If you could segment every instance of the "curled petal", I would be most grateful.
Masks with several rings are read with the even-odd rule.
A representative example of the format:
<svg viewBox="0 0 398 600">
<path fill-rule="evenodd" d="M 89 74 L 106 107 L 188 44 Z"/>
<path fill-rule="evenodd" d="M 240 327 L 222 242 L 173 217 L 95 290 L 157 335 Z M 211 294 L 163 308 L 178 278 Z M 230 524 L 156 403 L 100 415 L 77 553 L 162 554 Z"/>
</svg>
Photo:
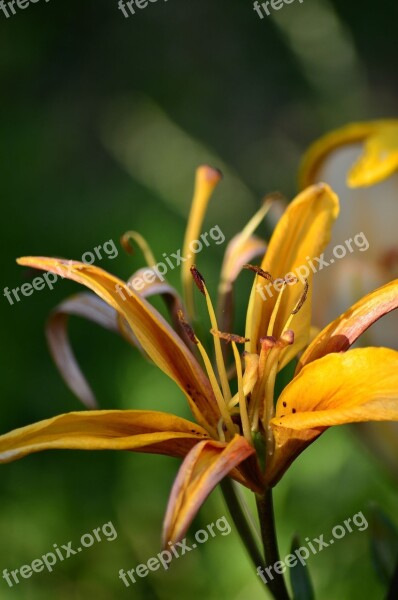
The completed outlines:
<svg viewBox="0 0 398 600">
<path fill-rule="evenodd" d="M 356 123 L 351 124 L 329 133 L 318 140 L 311 146 L 304 157 L 300 172 L 300 187 L 304 188 L 318 180 L 318 175 L 323 163 L 330 154 L 339 148 L 359 143 L 363 143 L 363 152 L 347 173 L 347 185 L 352 188 L 365 187 L 377 184 L 392 175 L 398 168 L 398 120 L 391 119 Z"/>
<path fill-rule="evenodd" d="M 52 356 L 66 384 L 87 408 L 96 408 L 97 404 L 94 394 L 79 366 L 72 350 L 67 330 L 68 316 L 74 315 L 86 318 L 115 333 L 119 332 L 117 311 L 95 295 L 90 293 L 81 293 L 73 296 L 64 301 L 53 310 L 47 323 L 46 330 L 47 339 Z"/>
<path fill-rule="evenodd" d="M 45 450 L 63 449 L 82 450 L 126 450 L 162 454 L 179 457 L 184 456 L 196 444 L 208 436 L 207 432 L 199 426 L 184 419 L 163 412 L 134 410 L 108 410 L 104 411 L 73 412 L 61 415 L 29 425 L 0 436 L 0 463 L 11 462 L 29 454 Z"/>
<path fill-rule="evenodd" d="M 398 279 L 386 285 L 381 287 L 364 297 L 319 333 L 312 342 L 303 354 L 296 369 L 297 375 L 305 365 L 327 354 L 337 352 L 343 352 L 349 349 L 352 344 L 374 323 L 383 316 L 392 311 L 398 308 Z"/>
<path fill-rule="evenodd" d="M 220 416 L 211 386 L 195 358 L 182 341 L 165 320 L 146 300 L 135 293 L 122 281 L 97 267 L 78 262 L 39 257 L 25 257 L 17 261 L 20 264 L 52 272 L 82 284 L 91 289 L 125 319 L 139 342 L 153 362 L 179 385 L 187 397 L 191 409 L 196 420 L 214 435 Z"/>
<path fill-rule="evenodd" d="M 186 457 L 180 468 L 172 489 L 163 526 L 163 544 L 166 548 L 169 541 L 175 543 L 183 538 L 190 524 L 204 501 L 219 482 L 232 471 L 239 464 L 255 452 L 253 448 L 242 436 L 236 435 L 228 444 L 209 440 L 203 441 L 197 444 Z"/>
</svg>

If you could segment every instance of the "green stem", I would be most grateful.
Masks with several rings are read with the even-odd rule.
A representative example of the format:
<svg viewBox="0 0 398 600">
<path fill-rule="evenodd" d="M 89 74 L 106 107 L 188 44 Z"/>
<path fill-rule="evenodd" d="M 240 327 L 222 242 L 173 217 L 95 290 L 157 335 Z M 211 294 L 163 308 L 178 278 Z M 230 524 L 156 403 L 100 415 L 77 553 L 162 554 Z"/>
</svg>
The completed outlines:
<svg viewBox="0 0 398 600">
<path fill-rule="evenodd" d="M 252 561 L 256 569 L 260 566 L 264 568 L 265 566 L 264 560 L 256 542 L 251 528 L 242 509 L 242 507 L 235 491 L 233 482 L 228 478 L 224 478 L 221 483 L 221 489 L 230 514 L 235 526 Z"/>
<path fill-rule="evenodd" d="M 267 584 L 275 599 L 276 600 L 289 600 L 289 596 L 283 575 L 278 575 L 272 567 L 280 560 L 275 526 L 273 504 L 272 493 L 272 489 L 266 489 L 263 495 L 256 495 L 257 506 L 260 523 L 261 533 L 263 544 L 266 564 L 270 573 L 264 574 L 267 578 Z"/>
</svg>

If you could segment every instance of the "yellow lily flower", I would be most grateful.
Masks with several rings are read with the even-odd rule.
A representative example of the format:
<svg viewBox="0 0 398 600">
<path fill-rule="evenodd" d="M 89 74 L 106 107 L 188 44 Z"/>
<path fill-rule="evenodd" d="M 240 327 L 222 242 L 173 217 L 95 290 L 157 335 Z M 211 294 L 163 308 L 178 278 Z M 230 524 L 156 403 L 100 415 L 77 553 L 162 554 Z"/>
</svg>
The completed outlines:
<svg viewBox="0 0 398 600">
<path fill-rule="evenodd" d="M 398 280 L 370 295 L 322 332 L 310 345 L 312 274 L 303 283 L 294 274 L 298 267 L 321 253 L 329 241 L 332 225 L 338 214 L 338 198 L 327 184 L 318 184 L 305 190 L 289 205 L 275 229 L 260 267 L 245 265 L 256 273 L 247 313 L 246 338 L 221 331 L 205 281 L 191 261 L 183 263 L 183 282 L 189 309 L 185 314 L 182 304 L 178 309 L 180 336 L 140 293 L 133 291 L 125 282 L 92 265 L 43 257 L 27 257 L 17 260 L 20 264 L 60 274 L 89 288 L 118 315 L 120 328 L 165 373 L 175 381 L 185 395 L 196 423 L 162 412 L 136 410 L 120 411 L 83 411 L 57 416 L 0 436 L 0 462 L 8 462 L 44 449 L 123 450 L 164 454 L 184 458 L 172 490 L 164 524 L 163 543 L 180 540 L 204 500 L 221 480 L 228 475 L 260 495 L 276 483 L 296 456 L 330 425 L 357 421 L 398 419 L 398 352 L 374 348 L 345 352 L 358 336 L 377 319 L 398 306 Z M 267 210 L 266 204 L 227 250 L 223 270 L 219 306 L 226 308 L 225 299 L 237 274 L 237 261 L 241 267 L 264 247 L 252 234 Z M 189 240 L 197 239 L 207 203 L 220 177 L 218 172 L 208 167 L 198 169 L 194 199 L 184 248 L 189 248 Z M 192 287 L 195 282 L 208 308 L 214 347 L 215 367 L 187 319 L 193 319 L 195 308 Z M 295 377 L 283 392 L 274 409 L 274 385 L 279 370 L 306 347 Z M 232 394 L 222 341 L 231 343 L 238 392 Z M 265 451 L 257 450 L 257 461 L 254 439 L 264 439 Z M 246 343 L 243 365 L 237 347 L 238 343 Z M 229 258 L 237 247 L 241 249 L 233 262 Z M 265 299 L 262 287 L 271 286 Z M 61 346 L 65 350 L 65 339 L 61 337 Z M 260 467 L 265 458 L 265 470 Z"/>
<path fill-rule="evenodd" d="M 398 119 L 390 119 L 350 124 L 322 137 L 309 148 L 303 160 L 300 173 L 300 187 L 304 188 L 319 181 L 326 181 L 338 194 L 341 200 L 341 216 L 334 227 L 331 246 L 342 244 L 359 232 L 363 232 L 362 240 L 366 236 L 367 244 L 333 265 L 332 269 L 318 273 L 314 294 L 315 301 L 314 323 L 322 327 L 337 316 L 347 305 L 355 302 L 364 295 L 398 277 L 398 251 L 396 225 L 398 210 Z M 394 423 L 374 424 L 367 423 L 355 429 L 367 446 L 372 448 L 394 475 L 398 477 L 398 425 Z M 398 313 L 394 312 L 374 326 L 364 337 L 363 344 L 387 346 L 398 349 Z"/>
<path fill-rule="evenodd" d="M 338 315 L 349 302 L 353 303 L 365 294 L 398 276 L 398 249 L 395 223 L 397 214 L 398 182 L 398 120 L 391 119 L 351 124 L 323 136 L 310 147 L 303 159 L 300 172 L 300 189 L 323 180 L 331 185 L 341 200 L 341 215 L 333 230 L 331 245 L 343 244 L 361 231 L 366 238 L 367 244 L 347 255 L 343 261 L 336 263 L 330 271 L 321 273 L 317 278 L 315 323 L 322 326 Z M 398 349 L 396 334 L 398 323 L 398 314 L 394 314 L 373 328 L 367 341 L 376 345 L 387 345 Z"/>
</svg>

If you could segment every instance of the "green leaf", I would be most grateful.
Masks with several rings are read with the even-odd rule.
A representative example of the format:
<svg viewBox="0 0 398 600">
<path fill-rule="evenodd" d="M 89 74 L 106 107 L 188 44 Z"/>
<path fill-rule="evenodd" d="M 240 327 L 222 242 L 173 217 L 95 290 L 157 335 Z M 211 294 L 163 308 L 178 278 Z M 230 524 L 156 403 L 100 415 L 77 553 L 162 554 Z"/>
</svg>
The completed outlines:
<svg viewBox="0 0 398 600">
<path fill-rule="evenodd" d="M 382 510 L 377 505 L 371 507 L 369 523 L 370 540 L 372 561 L 377 574 L 384 584 L 388 585 L 393 575 L 398 558 L 398 528 Z"/>
<path fill-rule="evenodd" d="M 305 566 L 298 560 L 298 564 L 290 569 L 290 580 L 293 592 L 294 600 L 315 600 L 314 592 L 307 565 Z M 294 554 L 301 546 L 300 540 L 298 536 L 294 536 L 291 547 L 291 553 Z"/>
</svg>

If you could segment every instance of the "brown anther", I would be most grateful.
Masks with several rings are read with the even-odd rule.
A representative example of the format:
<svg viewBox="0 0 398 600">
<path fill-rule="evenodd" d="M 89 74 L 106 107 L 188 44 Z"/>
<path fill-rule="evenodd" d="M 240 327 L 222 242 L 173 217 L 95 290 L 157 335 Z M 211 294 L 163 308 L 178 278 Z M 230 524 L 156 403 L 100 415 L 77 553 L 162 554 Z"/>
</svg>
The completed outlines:
<svg viewBox="0 0 398 600">
<path fill-rule="evenodd" d="M 210 330 L 212 334 L 212 335 L 216 336 L 222 339 L 227 341 L 227 343 L 233 342 L 238 343 L 242 343 L 242 344 L 250 341 L 250 339 L 235 334 L 227 333 L 223 332 L 212 329 Z"/>
<path fill-rule="evenodd" d="M 271 274 L 269 272 L 265 271 L 260 267 L 255 265 L 248 264 L 244 264 L 246 265 L 243 265 L 243 269 L 251 270 L 259 276 L 271 282 L 273 282 L 274 281 Z"/>
<path fill-rule="evenodd" d="M 190 268 L 191 273 L 196 284 L 200 292 L 204 295 L 206 295 L 205 288 L 205 281 L 203 277 L 199 271 L 197 269 L 195 265 L 192 265 Z"/>
<path fill-rule="evenodd" d="M 309 288 L 309 284 L 307 279 L 305 279 L 305 284 L 303 293 L 294 309 L 291 314 L 293 315 L 298 313 L 302 307 L 306 300 L 308 293 Z"/>
<path fill-rule="evenodd" d="M 191 341 L 195 344 L 198 344 L 198 341 L 196 337 L 193 329 L 189 323 L 186 320 L 182 311 L 178 309 L 177 314 L 178 318 L 187 335 Z"/>
</svg>

